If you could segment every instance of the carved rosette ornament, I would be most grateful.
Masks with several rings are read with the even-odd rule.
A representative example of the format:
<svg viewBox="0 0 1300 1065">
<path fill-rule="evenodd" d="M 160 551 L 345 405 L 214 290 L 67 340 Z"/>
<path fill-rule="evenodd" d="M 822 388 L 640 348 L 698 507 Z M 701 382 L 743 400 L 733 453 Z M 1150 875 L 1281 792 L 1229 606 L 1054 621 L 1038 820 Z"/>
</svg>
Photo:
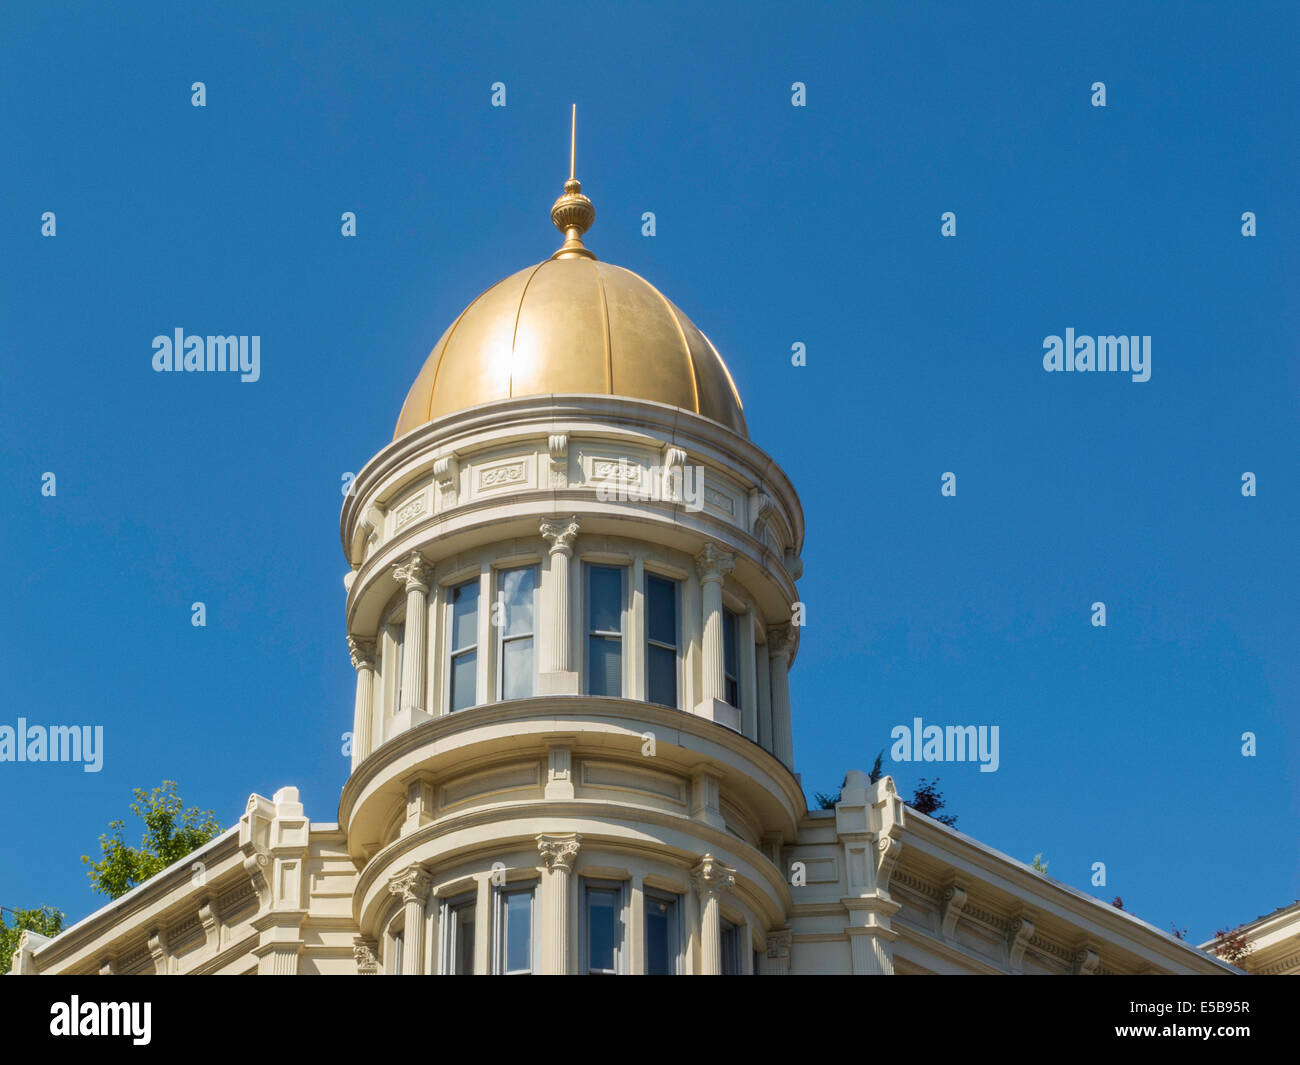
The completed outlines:
<svg viewBox="0 0 1300 1065">
<path fill-rule="evenodd" d="M 691 882 L 696 891 L 702 896 L 714 896 L 733 889 L 736 881 L 735 870 L 729 867 L 707 852 L 691 871 Z"/>
<path fill-rule="evenodd" d="M 540 521 L 539 533 L 550 545 L 549 549 L 551 555 L 563 554 L 566 558 L 571 557 L 574 543 L 579 530 L 579 523 L 575 514 L 566 520 L 551 521 L 547 520 Z"/>
<path fill-rule="evenodd" d="M 432 569 L 422 556 L 414 550 L 404 563 L 394 567 L 393 576 L 399 583 L 403 583 L 407 592 L 418 591 L 427 594 L 432 574 Z"/>
<path fill-rule="evenodd" d="M 567 836 L 556 836 L 542 835 L 537 837 L 538 851 L 547 870 L 568 873 L 572 871 L 581 845 L 581 837 L 577 835 Z"/>
</svg>

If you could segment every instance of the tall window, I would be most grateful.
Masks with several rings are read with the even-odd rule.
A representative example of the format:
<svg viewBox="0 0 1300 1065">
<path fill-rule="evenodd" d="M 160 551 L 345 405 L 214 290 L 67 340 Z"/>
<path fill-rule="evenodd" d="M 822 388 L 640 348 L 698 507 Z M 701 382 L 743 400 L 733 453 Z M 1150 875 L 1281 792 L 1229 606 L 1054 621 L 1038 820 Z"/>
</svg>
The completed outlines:
<svg viewBox="0 0 1300 1065">
<path fill-rule="evenodd" d="M 449 706 L 452 712 L 476 705 L 476 698 L 479 580 L 475 578 L 452 588 L 450 598 L 449 676 L 450 680 Z"/>
<path fill-rule="evenodd" d="M 472 893 L 449 900 L 444 905 L 441 923 L 443 946 L 443 973 L 456 975 L 472 975 L 474 970 L 474 942 L 476 895 Z"/>
<path fill-rule="evenodd" d="M 586 567 L 587 585 L 587 693 L 593 695 L 622 696 L 622 641 L 624 578 L 624 569 L 620 567 L 590 565 Z"/>
<path fill-rule="evenodd" d="M 679 962 L 681 951 L 680 916 L 680 905 L 677 896 L 648 890 L 644 894 L 646 971 L 647 975 L 671 975 L 680 972 Z"/>
<path fill-rule="evenodd" d="M 595 882 L 584 882 L 583 910 L 585 959 L 585 971 L 592 974 L 616 974 L 620 972 L 623 949 L 623 885 Z"/>
<path fill-rule="evenodd" d="M 497 574 L 498 596 L 493 618 L 497 634 L 498 690 L 500 699 L 526 698 L 534 695 L 534 645 L 537 566 L 502 570 Z"/>
<path fill-rule="evenodd" d="M 525 974 L 533 972 L 533 915 L 535 895 L 535 885 L 498 889 L 495 895 L 494 930 L 494 974 Z"/>
<path fill-rule="evenodd" d="M 739 625 L 737 616 L 733 612 L 723 609 L 723 628 L 725 699 L 726 703 L 733 707 L 740 708 L 738 653 L 738 637 Z"/>
<path fill-rule="evenodd" d="M 741 935 L 739 926 L 723 919 L 721 923 L 721 971 L 723 975 L 737 975 L 741 973 L 740 962 Z"/>
<path fill-rule="evenodd" d="M 677 709 L 678 703 L 678 586 L 677 581 L 646 574 L 646 628 L 647 640 L 646 657 L 647 701 Z"/>
</svg>

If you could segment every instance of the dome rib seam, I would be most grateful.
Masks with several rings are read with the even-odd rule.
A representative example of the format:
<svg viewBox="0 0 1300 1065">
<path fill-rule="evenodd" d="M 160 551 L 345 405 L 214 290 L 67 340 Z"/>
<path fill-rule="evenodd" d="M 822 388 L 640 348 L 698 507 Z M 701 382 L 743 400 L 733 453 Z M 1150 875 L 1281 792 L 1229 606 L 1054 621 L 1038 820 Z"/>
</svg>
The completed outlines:
<svg viewBox="0 0 1300 1065">
<path fill-rule="evenodd" d="M 460 314 L 450 328 L 442 345 L 430 387 L 430 393 L 426 413 L 425 422 L 433 420 L 433 407 L 434 399 L 437 394 L 437 386 L 443 361 L 457 329 L 470 310 L 496 288 L 505 283 L 510 278 L 503 278 L 478 295 Z"/>
<path fill-rule="evenodd" d="M 612 352 L 612 333 L 606 289 L 602 271 L 598 268 L 595 260 L 589 260 L 596 277 L 598 294 L 600 298 L 605 363 L 606 393 L 614 396 Z"/>
<path fill-rule="evenodd" d="M 507 398 L 513 398 L 514 356 L 519 322 L 522 316 L 522 307 L 532 281 L 543 266 L 548 262 L 553 261 L 548 259 L 536 265 L 529 275 L 521 291 L 516 309 L 511 341 L 509 371 L 507 390 Z"/>
<path fill-rule="evenodd" d="M 664 306 L 675 326 L 686 362 L 690 370 L 690 377 L 694 402 L 693 411 L 698 414 L 702 413 L 700 402 L 700 395 L 698 375 L 698 370 L 682 325 L 675 308 L 663 293 L 639 275 L 629 271 L 634 276 L 655 295 Z"/>
</svg>

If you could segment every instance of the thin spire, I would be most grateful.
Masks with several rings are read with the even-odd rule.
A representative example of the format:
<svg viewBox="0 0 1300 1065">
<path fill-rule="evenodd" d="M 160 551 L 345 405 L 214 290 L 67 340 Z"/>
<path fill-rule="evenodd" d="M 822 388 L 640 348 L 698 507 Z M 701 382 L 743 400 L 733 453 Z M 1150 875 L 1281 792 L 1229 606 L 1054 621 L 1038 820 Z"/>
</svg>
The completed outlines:
<svg viewBox="0 0 1300 1065">
<path fill-rule="evenodd" d="M 571 131 L 570 176 L 564 187 L 564 193 L 554 203 L 551 212 L 552 223 L 566 236 L 563 245 L 551 258 L 558 259 L 579 257 L 596 258 L 583 244 L 581 237 L 594 224 L 595 210 L 590 199 L 581 192 L 581 184 L 576 178 L 576 102 L 572 107 Z"/>
</svg>

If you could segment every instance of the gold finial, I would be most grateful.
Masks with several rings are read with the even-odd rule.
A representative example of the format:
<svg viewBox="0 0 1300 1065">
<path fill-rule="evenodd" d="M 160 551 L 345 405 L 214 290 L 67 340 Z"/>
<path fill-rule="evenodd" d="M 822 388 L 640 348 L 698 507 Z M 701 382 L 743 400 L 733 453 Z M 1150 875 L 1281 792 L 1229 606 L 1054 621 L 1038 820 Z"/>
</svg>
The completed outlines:
<svg viewBox="0 0 1300 1065">
<path fill-rule="evenodd" d="M 594 206 L 589 198 L 581 193 L 581 183 L 576 178 L 576 103 L 572 111 L 570 166 L 570 176 L 564 187 L 564 194 L 554 202 L 551 212 L 552 223 L 566 236 L 563 245 L 551 258 L 556 259 L 580 257 L 596 258 L 583 244 L 581 238 L 594 222 L 595 214 Z"/>
</svg>

